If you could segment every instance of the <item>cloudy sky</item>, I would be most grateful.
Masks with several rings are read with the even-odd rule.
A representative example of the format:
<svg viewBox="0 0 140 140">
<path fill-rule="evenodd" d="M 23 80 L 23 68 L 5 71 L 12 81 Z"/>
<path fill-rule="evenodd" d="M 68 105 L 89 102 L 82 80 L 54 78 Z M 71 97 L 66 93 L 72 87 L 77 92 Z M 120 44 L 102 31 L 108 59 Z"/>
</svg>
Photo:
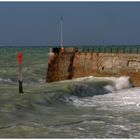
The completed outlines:
<svg viewBox="0 0 140 140">
<path fill-rule="evenodd" d="M 134 2 L 136 3 L 128 2 L 41 2 L 22 2 L 0 2 L 0 46 L 15 46 L 13 45 L 36 46 L 40 45 L 47 46 L 60 45 L 60 17 L 63 16 L 63 27 L 64 41 L 64 45 L 127 45 L 131 45 L 140 44 L 140 2 Z"/>
</svg>

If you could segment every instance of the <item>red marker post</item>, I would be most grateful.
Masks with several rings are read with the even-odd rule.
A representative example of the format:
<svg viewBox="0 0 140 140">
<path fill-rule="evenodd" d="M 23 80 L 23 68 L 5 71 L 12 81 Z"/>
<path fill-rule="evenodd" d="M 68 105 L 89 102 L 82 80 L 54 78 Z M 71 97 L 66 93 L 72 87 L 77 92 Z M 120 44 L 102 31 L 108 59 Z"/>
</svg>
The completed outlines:
<svg viewBox="0 0 140 140">
<path fill-rule="evenodd" d="M 23 56 L 22 58 L 22 52 L 18 52 L 18 57 L 19 71 L 19 93 L 23 93 L 23 89 L 22 84 L 23 80 L 22 79 L 22 60 Z"/>
</svg>

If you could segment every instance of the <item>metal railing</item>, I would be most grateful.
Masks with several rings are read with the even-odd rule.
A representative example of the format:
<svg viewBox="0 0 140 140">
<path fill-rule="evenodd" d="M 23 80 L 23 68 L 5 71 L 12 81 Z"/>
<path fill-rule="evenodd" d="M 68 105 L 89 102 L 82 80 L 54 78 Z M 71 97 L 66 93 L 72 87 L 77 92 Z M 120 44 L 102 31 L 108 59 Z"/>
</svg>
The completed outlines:
<svg viewBox="0 0 140 140">
<path fill-rule="evenodd" d="M 76 48 L 78 52 L 86 52 L 84 53 L 88 52 L 92 52 L 105 53 L 134 53 L 139 54 L 140 52 L 140 47 L 84 47 L 80 48 Z"/>
</svg>

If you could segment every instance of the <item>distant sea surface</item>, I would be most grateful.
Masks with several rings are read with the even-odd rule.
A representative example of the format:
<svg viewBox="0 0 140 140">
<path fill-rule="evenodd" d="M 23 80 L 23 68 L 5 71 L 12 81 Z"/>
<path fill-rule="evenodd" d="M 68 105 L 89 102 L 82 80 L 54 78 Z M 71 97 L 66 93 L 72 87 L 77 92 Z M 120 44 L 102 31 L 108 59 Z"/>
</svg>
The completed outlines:
<svg viewBox="0 0 140 140">
<path fill-rule="evenodd" d="M 96 77 L 90 76 L 71 80 L 49 83 L 45 83 L 49 53 L 49 47 L 0 47 L 0 138 L 140 138 L 140 88 L 138 87 L 133 88 L 129 81 L 129 77 L 121 76 L 123 77 Z M 24 94 L 18 94 L 18 66 L 17 55 L 18 51 L 23 51 L 23 86 Z M 137 48 L 139 46 L 132 46 L 133 48 Z"/>
</svg>

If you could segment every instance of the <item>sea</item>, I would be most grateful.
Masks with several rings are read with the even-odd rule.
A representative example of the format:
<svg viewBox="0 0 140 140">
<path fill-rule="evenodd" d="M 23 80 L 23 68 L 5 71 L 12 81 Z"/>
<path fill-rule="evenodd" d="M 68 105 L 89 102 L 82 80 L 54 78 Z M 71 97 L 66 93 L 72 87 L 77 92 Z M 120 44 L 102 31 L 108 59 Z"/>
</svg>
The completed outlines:
<svg viewBox="0 0 140 140">
<path fill-rule="evenodd" d="M 0 138 L 140 138 L 140 87 L 133 87 L 129 80 L 129 77 L 124 76 L 118 77 L 97 77 L 91 76 L 57 82 L 47 83 L 45 82 L 48 63 L 49 51 L 49 47 L 12 47 L 0 47 Z M 23 51 L 23 89 L 24 93 L 19 93 L 18 88 L 18 73 L 19 75 L 17 55 L 19 51 Z"/>
</svg>

